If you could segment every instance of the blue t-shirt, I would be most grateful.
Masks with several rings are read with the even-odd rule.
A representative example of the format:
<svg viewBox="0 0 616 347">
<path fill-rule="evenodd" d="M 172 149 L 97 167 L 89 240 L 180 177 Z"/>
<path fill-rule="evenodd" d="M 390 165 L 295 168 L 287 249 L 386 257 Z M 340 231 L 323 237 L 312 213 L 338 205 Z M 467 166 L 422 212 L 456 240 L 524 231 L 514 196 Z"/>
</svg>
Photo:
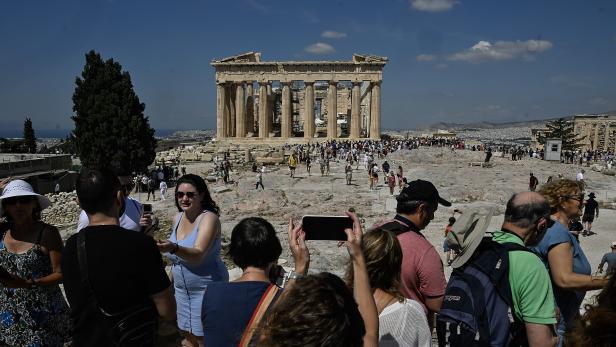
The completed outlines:
<svg viewBox="0 0 616 347">
<path fill-rule="evenodd" d="M 563 243 L 567 243 L 571 244 L 573 255 L 573 273 L 590 275 L 592 271 L 591 266 L 584 253 L 579 243 L 566 227 L 557 221 L 555 221 L 554 225 L 548 229 L 542 240 L 535 246 L 530 248 L 539 255 L 549 270 L 548 257 L 548 253 L 553 247 Z M 554 294 L 557 307 L 560 309 L 561 317 L 558 326 L 559 331 L 568 331 L 572 328 L 573 320 L 579 313 L 579 309 L 585 295 L 585 291 L 575 291 L 561 288 L 553 283 Z"/>
<path fill-rule="evenodd" d="M 204 295 L 202 306 L 202 320 L 205 346 L 236 347 L 238 346 L 243 333 L 250 320 L 255 309 L 262 296 L 268 287 L 270 283 L 255 281 L 247 281 L 243 282 L 212 282 L 208 285 Z"/>
</svg>

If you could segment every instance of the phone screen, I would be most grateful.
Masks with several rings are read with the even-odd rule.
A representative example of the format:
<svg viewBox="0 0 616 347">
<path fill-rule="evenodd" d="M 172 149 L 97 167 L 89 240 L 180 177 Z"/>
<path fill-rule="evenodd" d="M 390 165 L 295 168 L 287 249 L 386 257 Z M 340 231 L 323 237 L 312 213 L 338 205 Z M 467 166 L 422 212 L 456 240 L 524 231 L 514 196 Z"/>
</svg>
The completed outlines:
<svg viewBox="0 0 616 347">
<path fill-rule="evenodd" d="M 152 212 L 152 205 L 150 204 L 143 204 L 143 210 L 144 214 L 151 214 Z"/>
<path fill-rule="evenodd" d="M 329 240 L 346 241 L 347 237 L 344 231 L 347 228 L 352 228 L 353 222 L 351 218 L 346 216 L 304 216 L 302 219 L 302 228 L 304 231 L 306 236 L 306 240 Z"/>
</svg>

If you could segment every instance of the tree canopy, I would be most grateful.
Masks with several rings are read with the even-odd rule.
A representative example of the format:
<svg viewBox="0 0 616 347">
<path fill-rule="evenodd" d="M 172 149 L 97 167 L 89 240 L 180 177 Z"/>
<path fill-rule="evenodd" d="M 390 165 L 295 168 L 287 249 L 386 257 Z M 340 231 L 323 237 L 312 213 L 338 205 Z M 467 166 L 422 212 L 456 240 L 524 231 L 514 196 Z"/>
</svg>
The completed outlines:
<svg viewBox="0 0 616 347">
<path fill-rule="evenodd" d="M 24 140 L 25 152 L 30 153 L 36 153 L 37 149 L 37 144 L 32 122 L 30 118 L 26 118 L 24 122 L 23 138 Z"/>
<path fill-rule="evenodd" d="M 549 139 L 553 138 L 562 140 L 562 150 L 575 150 L 582 146 L 581 142 L 586 138 L 584 137 L 579 137 L 575 134 L 573 122 L 564 118 L 560 118 L 553 121 L 546 123 L 547 130 L 542 135 L 538 136 L 539 142 L 544 143 L 545 139 Z"/>
<path fill-rule="evenodd" d="M 154 136 L 154 130 L 150 127 L 148 117 L 144 116 L 145 104 L 141 103 L 134 91 L 129 72 L 123 71 L 121 65 L 112 59 L 104 61 L 99 54 L 91 50 L 86 56 L 86 62 L 81 77 L 76 78 L 76 86 L 73 96 L 73 105 L 75 128 L 73 132 L 75 149 L 83 165 L 90 168 L 105 167 L 111 167 L 122 172 L 143 172 L 155 159 L 156 140 Z"/>
</svg>

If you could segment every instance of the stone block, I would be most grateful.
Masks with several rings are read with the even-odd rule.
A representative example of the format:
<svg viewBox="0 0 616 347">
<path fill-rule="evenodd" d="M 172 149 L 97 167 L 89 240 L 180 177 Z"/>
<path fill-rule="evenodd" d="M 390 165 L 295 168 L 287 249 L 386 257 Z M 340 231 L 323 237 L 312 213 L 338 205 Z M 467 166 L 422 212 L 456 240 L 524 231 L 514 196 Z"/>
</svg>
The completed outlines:
<svg viewBox="0 0 616 347">
<path fill-rule="evenodd" d="M 215 193 L 220 193 L 228 191 L 231 191 L 231 189 L 226 186 L 217 186 L 219 187 L 214 187 L 213 189 Z"/>
</svg>

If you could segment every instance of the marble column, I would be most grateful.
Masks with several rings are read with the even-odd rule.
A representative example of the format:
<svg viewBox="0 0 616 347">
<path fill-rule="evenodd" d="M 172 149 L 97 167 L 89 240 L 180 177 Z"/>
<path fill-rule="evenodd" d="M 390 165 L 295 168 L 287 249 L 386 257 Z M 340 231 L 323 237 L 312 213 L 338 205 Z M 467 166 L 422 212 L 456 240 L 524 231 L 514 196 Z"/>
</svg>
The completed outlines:
<svg viewBox="0 0 616 347">
<path fill-rule="evenodd" d="M 599 123 L 596 123 L 595 128 L 594 140 L 593 145 L 591 149 L 591 150 L 595 150 L 598 149 L 599 141 Z"/>
<path fill-rule="evenodd" d="M 254 133 L 255 129 L 254 104 L 254 98 L 253 81 L 247 81 L 246 88 L 246 104 L 245 108 L 246 112 L 246 133 Z"/>
<path fill-rule="evenodd" d="M 246 133 L 246 114 L 245 103 L 244 86 L 242 82 L 236 84 L 235 100 L 236 120 L 236 137 L 245 137 Z"/>
<path fill-rule="evenodd" d="M 304 82 L 305 86 L 304 121 L 304 138 L 308 139 L 312 139 L 314 137 L 315 129 L 314 99 L 314 82 Z"/>
<path fill-rule="evenodd" d="M 226 110 L 225 106 L 226 102 L 226 89 L 224 83 L 217 83 L 217 138 L 223 138 L 227 137 L 227 130 Z"/>
<path fill-rule="evenodd" d="M 381 84 L 380 80 L 375 82 L 372 82 L 372 86 L 370 108 L 370 123 L 369 134 L 370 138 L 376 140 L 380 139 L 380 135 L 381 111 Z"/>
<path fill-rule="evenodd" d="M 327 110 L 328 114 L 327 137 L 330 138 L 338 138 L 337 129 L 337 89 L 338 81 L 329 81 L 328 90 Z"/>
<path fill-rule="evenodd" d="M 230 109 L 229 116 L 229 128 L 228 137 L 236 137 L 236 125 L 237 117 L 236 119 L 235 91 L 236 93 L 235 87 L 235 83 L 230 83 L 228 86 L 228 95 L 229 111 Z"/>
<path fill-rule="evenodd" d="M 225 89 L 224 109 L 225 119 L 225 137 L 229 137 L 232 136 L 231 133 L 231 122 L 232 114 L 231 116 L 230 95 L 230 89 L 228 83 L 226 83 L 224 87 Z"/>
<path fill-rule="evenodd" d="M 259 138 L 268 138 L 269 136 L 270 129 L 269 125 L 269 121 L 270 117 L 268 116 L 267 111 L 269 109 L 268 102 L 267 87 L 269 83 L 267 82 L 260 82 L 259 95 Z"/>
<path fill-rule="evenodd" d="M 287 139 L 292 137 L 292 111 L 291 88 L 291 83 L 284 82 L 282 85 L 282 102 L 281 109 L 282 107 L 281 124 L 281 139 Z"/>
<path fill-rule="evenodd" d="M 360 132 L 361 124 L 360 120 L 361 86 L 361 82 L 353 82 L 351 102 L 352 102 L 351 111 L 350 138 L 355 139 L 360 138 Z"/>
</svg>

